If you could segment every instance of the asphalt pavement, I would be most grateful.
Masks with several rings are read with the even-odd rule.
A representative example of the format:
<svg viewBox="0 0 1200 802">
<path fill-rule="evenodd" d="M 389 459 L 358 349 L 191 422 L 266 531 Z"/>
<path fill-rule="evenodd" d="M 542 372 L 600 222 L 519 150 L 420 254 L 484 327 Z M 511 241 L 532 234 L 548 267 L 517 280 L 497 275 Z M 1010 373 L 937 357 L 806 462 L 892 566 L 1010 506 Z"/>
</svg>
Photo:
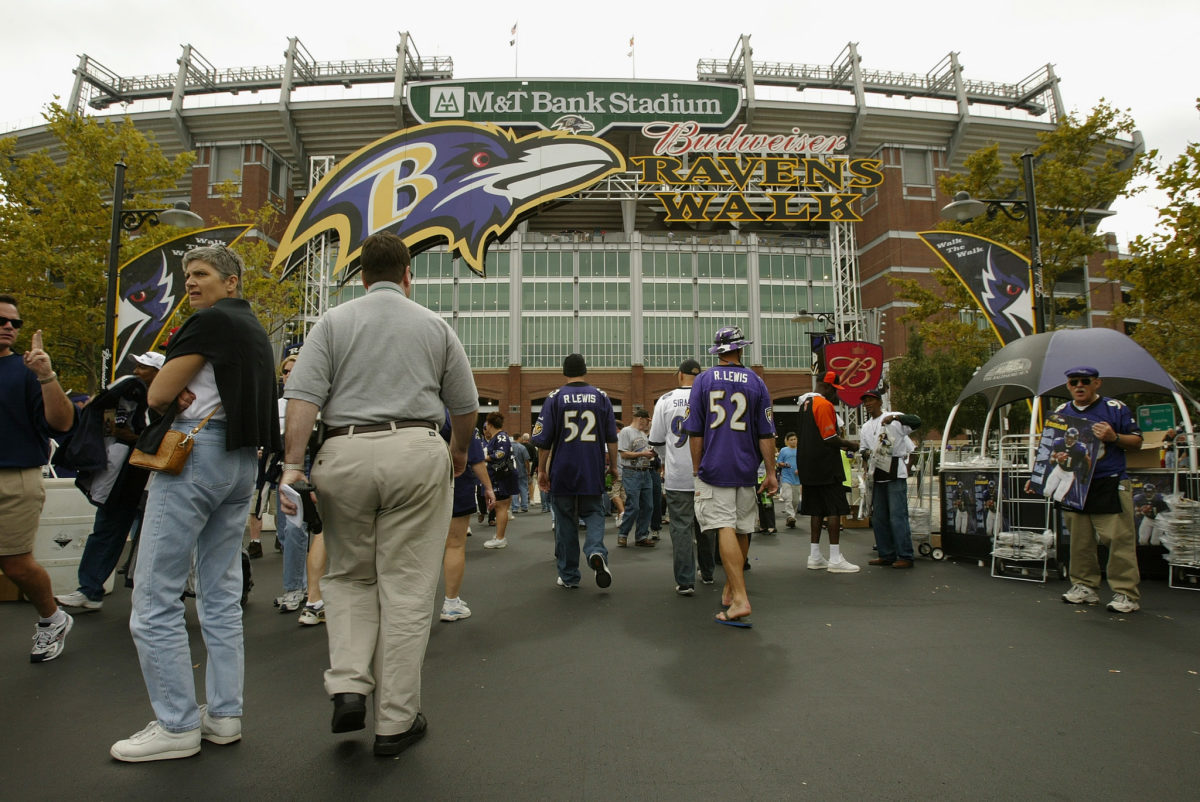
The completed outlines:
<svg viewBox="0 0 1200 802">
<path fill-rule="evenodd" d="M 456 623 L 434 621 L 424 669 L 423 710 L 429 722 L 428 737 L 396 758 L 374 758 L 369 730 L 333 736 L 321 676 L 328 660 L 324 627 L 303 627 L 271 606 L 280 591 L 281 560 L 265 535 L 266 555 L 253 563 L 255 586 L 246 609 L 246 693 L 243 741 L 226 747 L 205 743 L 199 756 L 181 760 L 125 765 L 109 758 L 109 746 L 153 719 L 128 630 L 129 592 L 119 585 L 99 612 L 78 614 L 63 656 L 45 665 L 28 663 L 35 613 L 27 603 L 0 603 L 0 696 L 5 702 L 0 786 L 5 799 L 415 799 L 428 800 L 623 799 L 1196 799 L 1200 778 L 1200 593 L 1145 582 L 1141 612 L 1123 616 L 1059 601 L 1068 584 L 995 579 L 973 560 L 918 561 L 912 571 L 873 567 L 870 530 L 844 532 L 843 551 L 863 569 L 855 575 L 806 570 L 807 536 L 798 529 L 754 537 L 747 576 L 755 627 L 744 630 L 713 624 L 722 585 L 698 585 L 692 598 L 674 594 L 668 534 L 656 549 L 616 548 L 613 521 L 608 519 L 613 587 L 600 591 L 586 570 L 579 591 L 557 588 L 549 515 L 531 511 L 509 525 L 510 548 L 484 550 L 493 530 L 473 522 L 463 593 L 474 615 Z M 203 689 L 203 644 L 190 603 L 188 617 L 199 687 Z"/>
</svg>

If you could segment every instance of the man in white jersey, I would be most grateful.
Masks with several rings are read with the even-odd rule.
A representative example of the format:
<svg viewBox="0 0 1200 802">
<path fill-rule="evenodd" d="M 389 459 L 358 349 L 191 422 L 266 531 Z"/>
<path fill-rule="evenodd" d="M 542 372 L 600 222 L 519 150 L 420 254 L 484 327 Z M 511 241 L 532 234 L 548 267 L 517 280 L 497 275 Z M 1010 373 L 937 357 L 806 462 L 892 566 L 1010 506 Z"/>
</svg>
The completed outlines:
<svg viewBox="0 0 1200 802">
<path fill-rule="evenodd" d="M 695 544 L 699 543 L 701 578 L 705 584 L 713 584 L 714 552 L 713 531 L 702 532 L 696 525 L 694 507 L 694 476 L 688 435 L 682 428 L 687 415 L 689 399 L 694 378 L 701 373 L 701 365 L 695 359 L 686 359 L 681 363 L 677 376 L 678 387 L 659 397 L 653 412 L 649 438 L 651 446 L 657 451 L 665 466 L 664 484 L 669 521 L 669 529 L 673 547 L 673 564 L 676 594 L 687 596 L 694 594 L 696 556 Z"/>
</svg>

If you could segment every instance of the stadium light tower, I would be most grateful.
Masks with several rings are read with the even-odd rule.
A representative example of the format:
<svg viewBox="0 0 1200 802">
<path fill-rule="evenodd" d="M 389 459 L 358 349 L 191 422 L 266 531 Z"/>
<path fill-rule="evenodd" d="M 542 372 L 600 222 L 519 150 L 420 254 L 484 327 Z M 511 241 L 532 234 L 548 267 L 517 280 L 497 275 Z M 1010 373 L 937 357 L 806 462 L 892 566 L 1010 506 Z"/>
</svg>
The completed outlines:
<svg viewBox="0 0 1200 802">
<path fill-rule="evenodd" d="M 974 199 L 965 191 L 957 193 L 953 202 L 942 208 L 941 216 L 945 219 L 960 223 L 964 223 L 986 214 L 989 220 L 1001 213 L 1013 221 L 1026 221 L 1028 226 L 1032 275 L 1033 307 L 1035 328 L 1038 333 L 1046 331 L 1045 297 L 1043 275 L 1043 266 L 1040 255 L 1040 241 L 1033 171 L 1033 153 L 1027 150 L 1022 155 L 1022 173 L 1025 195 L 1024 200 L 998 199 Z"/>
<path fill-rule="evenodd" d="M 124 181 L 126 164 L 119 160 L 115 165 L 114 191 L 109 249 L 105 318 L 104 343 L 102 353 L 101 380 L 105 385 L 112 380 L 117 365 L 112 364 L 114 343 L 116 338 L 118 266 L 121 230 L 132 232 L 144 225 L 156 225 L 163 224 L 183 228 L 196 228 L 204 226 L 204 220 L 190 209 L 187 203 L 176 203 L 173 209 L 123 209 Z"/>
</svg>

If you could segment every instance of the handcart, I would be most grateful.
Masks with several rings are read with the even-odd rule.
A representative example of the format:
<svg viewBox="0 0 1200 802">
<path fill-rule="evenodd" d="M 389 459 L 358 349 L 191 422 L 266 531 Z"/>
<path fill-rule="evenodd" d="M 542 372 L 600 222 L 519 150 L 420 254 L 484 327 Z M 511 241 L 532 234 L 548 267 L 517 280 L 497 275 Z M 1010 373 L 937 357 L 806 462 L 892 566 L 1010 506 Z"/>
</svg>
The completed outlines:
<svg viewBox="0 0 1200 802">
<path fill-rule="evenodd" d="M 1029 471 L 1024 467 L 1031 459 L 1031 435 L 1007 435 L 1000 439 L 997 482 L 995 488 L 989 488 L 984 499 L 986 530 L 992 544 L 991 573 L 992 577 L 1045 583 L 1054 568 L 1060 576 L 1066 577 L 1067 565 L 1059 556 L 1055 511 L 1050 499 L 1030 496 L 1022 491 Z"/>
<path fill-rule="evenodd" d="M 909 518 L 912 541 L 918 554 L 940 561 L 946 557 L 940 542 L 940 535 L 934 536 L 934 506 L 937 496 L 934 485 L 934 460 L 937 453 L 935 449 L 923 448 L 918 451 L 909 475 L 910 485 L 915 485 L 915 493 L 909 494 Z"/>
</svg>

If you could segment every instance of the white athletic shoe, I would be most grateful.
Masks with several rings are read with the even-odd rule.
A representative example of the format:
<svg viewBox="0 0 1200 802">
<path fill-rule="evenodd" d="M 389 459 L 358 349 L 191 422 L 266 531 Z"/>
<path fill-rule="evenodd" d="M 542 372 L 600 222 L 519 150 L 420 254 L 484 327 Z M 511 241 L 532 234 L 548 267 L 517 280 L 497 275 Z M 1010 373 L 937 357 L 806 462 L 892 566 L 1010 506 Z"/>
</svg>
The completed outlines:
<svg viewBox="0 0 1200 802">
<path fill-rule="evenodd" d="M 92 601 L 82 592 L 77 590 L 68 594 L 56 595 L 55 598 L 58 604 L 67 607 L 79 608 L 84 611 L 96 611 L 101 609 L 103 605 L 103 601 Z"/>
<path fill-rule="evenodd" d="M 1121 593 L 1116 593 L 1113 598 L 1106 606 L 1108 611 L 1120 613 L 1131 613 L 1139 610 L 1140 606 L 1138 602 Z"/>
<path fill-rule="evenodd" d="M 1099 603 L 1099 597 L 1095 590 L 1082 584 L 1076 583 L 1065 593 L 1061 597 L 1065 603 L 1074 604 L 1082 604 L 1095 605 Z"/>
<path fill-rule="evenodd" d="M 201 716 L 201 736 L 203 740 L 222 745 L 232 743 L 241 739 L 241 717 L 226 717 L 210 716 L 206 705 L 199 705 Z"/>
<path fill-rule="evenodd" d="M 126 739 L 117 742 L 110 748 L 110 755 L 115 759 L 127 762 L 142 762 L 190 757 L 198 753 L 201 747 L 201 726 L 183 733 L 175 733 L 165 730 L 157 720 L 149 723 L 145 728 Z"/>
<path fill-rule="evenodd" d="M 451 622 L 467 618 L 471 616 L 471 611 L 466 603 L 460 598 L 454 599 L 445 599 L 440 614 L 440 620 L 444 622 Z"/>
<path fill-rule="evenodd" d="M 823 570 L 829 568 L 829 561 L 823 556 L 819 555 L 815 557 L 813 556 L 808 557 L 807 568 L 813 570 Z"/>
<path fill-rule="evenodd" d="M 840 556 L 838 560 L 828 562 L 827 569 L 829 573 L 854 573 L 860 571 L 860 567 L 849 562 L 844 556 Z"/>
<path fill-rule="evenodd" d="M 507 539 L 492 538 L 484 543 L 484 548 L 491 549 L 497 549 L 506 548 L 508 544 Z"/>
</svg>

